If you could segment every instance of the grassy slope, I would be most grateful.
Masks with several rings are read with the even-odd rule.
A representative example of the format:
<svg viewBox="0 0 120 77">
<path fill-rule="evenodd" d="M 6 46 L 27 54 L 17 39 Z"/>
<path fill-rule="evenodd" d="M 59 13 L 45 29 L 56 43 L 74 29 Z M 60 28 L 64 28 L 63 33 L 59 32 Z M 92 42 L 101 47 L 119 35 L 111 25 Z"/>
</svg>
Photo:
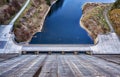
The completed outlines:
<svg viewBox="0 0 120 77">
<path fill-rule="evenodd" d="M 1 11 L 0 18 L 0 24 L 9 24 L 9 23 L 13 18 L 16 14 L 24 4 L 26 0 L 20 0 L 22 1 L 16 0 L 16 2 L 14 1 L 15 2 L 10 2 L 7 0 L 0 0 L 0 13 Z M 22 5 L 19 4 L 23 3 L 22 4 Z M 18 7 L 19 5 L 20 7 L 20 8 Z M 11 4 L 11 8 L 10 6 Z M 5 11 L 6 9 L 6 13 Z M 15 4 L 16 3 L 18 4 Z"/>
<path fill-rule="evenodd" d="M 108 7 L 108 4 L 101 4 L 103 5 L 99 5 L 91 8 L 91 10 L 85 12 L 87 13 L 83 14 L 83 19 L 82 17 L 81 21 L 85 27 L 87 29 L 88 29 L 89 32 L 90 30 L 90 34 L 94 40 L 96 38 L 98 34 L 104 34 L 110 31 L 110 29 L 104 17 L 103 13 L 104 9 Z M 87 4 L 87 7 L 84 8 L 87 8 L 88 6 L 90 4 Z"/>
<path fill-rule="evenodd" d="M 18 42 L 22 42 L 29 41 L 36 32 L 40 31 L 40 30 L 42 26 L 43 18 L 45 14 L 49 7 L 48 2 L 44 0 L 31 0 L 31 2 L 30 3 L 22 14 L 17 20 L 15 23 L 14 27 L 14 31 L 16 38 L 16 39 Z"/>
<path fill-rule="evenodd" d="M 118 0 L 116 0 L 116 1 L 113 5 L 110 11 L 109 12 L 109 17 L 111 20 L 113 27 L 115 31 L 118 35 L 119 37 L 120 35 L 120 1 Z"/>
</svg>

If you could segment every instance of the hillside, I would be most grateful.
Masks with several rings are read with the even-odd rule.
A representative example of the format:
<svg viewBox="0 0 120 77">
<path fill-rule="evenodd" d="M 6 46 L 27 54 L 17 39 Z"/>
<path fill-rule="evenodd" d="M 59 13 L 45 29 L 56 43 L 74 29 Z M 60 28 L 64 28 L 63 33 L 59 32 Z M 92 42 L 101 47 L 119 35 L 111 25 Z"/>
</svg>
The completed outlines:
<svg viewBox="0 0 120 77">
<path fill-rule="evenodd" d="M 0 0 L 0 24 L 8 24 L 15 14 L 19 11 L 23 4 L 24 4 L 25 0 Z"/>
<path fill-rule="evenodd" d="M 112 23 L 114 29 L 116 33 L 120 36 L 120 0 L 116 0 L 116 1 L 113 5 L 109 13 L 109 17 Z"/>
<path fill-rule="evenodd" d="M 24 42 L 28 41 L 28 43 L 36 32 L 41 31 L 45 17 L 52 2 L 56 0 L 50 0 L 52 1 L 48 0 L 31 0 L 29 4 L 25 10 L 15 23 L 14 27 L 14 31 L 16 38 L 17 42 Z"/>
<path fill-rule="evenodd" d="M 98 34 L 104 34 L 109 32 L 110 30 L 110 29 L 104 17 L 103 12 L 104 10 L 110 6 L 110 4 L 96 3 L 86 3 L 83 7 L 83 13 L 82 17 L 80 21 L 81 26 L 85 29 L 86 29 L 90 36 L 95 40 Z"/>
</svg>

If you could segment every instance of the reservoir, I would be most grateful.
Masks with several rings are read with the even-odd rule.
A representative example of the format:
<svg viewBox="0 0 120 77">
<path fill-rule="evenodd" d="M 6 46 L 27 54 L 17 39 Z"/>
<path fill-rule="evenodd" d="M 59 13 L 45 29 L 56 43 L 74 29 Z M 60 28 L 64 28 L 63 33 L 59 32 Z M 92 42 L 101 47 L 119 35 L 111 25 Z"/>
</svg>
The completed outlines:
<svg viewBox="0 0 120 77">
<path fill-rule="evenodd" d="M 79 23 L 80 21 L 80 19 L 82 15 L 82 5 L 87 2 L 100 2 L 109 3 L 115 1 L 113 0 L 58 0 L 51 8 L 51 9 L 44 22 L 44 23 L 43 27 L 42 32 L 39 32 L 35 34 L 30 42 L 30 44 L 93 44 L 93 40 L 92 39 L 86 31 L 82 28 L 81 27 Z"/>
</svg>

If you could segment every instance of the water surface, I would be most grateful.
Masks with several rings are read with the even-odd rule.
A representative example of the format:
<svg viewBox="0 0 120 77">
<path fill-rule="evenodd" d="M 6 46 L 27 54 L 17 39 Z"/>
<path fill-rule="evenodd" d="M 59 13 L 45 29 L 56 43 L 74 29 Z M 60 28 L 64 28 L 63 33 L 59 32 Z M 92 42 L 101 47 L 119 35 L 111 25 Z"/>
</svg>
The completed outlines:
<svg viewBox="0 0 120 77">
<path fill-rule="evenodd" d="M 58 0 L 52 7 L 50 11 L 45 20 L 44 25 L 42 31 L 43 32 L 39 32 L 34 35 L 36 37 L 33 37 L 30 43 L 31 44 L 93 44 L 93 41 L 86 31 L 82 28 L 81 28 L 79 23 L 81 15 L 82 15 L 82 8 L 81 10 L 82 5 L 86 2 L 103 2 L 105 3 L 112 2 L 115 0 Z"/>
</svg>

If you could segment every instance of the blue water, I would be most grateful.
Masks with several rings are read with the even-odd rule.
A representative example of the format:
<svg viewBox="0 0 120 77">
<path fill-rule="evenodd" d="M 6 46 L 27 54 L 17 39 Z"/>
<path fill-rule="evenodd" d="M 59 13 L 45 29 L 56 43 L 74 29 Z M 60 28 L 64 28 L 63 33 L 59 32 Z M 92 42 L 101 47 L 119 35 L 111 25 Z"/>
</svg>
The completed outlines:
<svg viewBox="0 0 120 77">
<path fill-rule="evenodd" d="M 110 2 L 114 2 L 114 0 L 58 0 L 56 4 L 53 5 L 50 11 L 45 20 L 44 25 L 42 31 L 43 32 L 39 32 L 34 35 L 30 43 L 31 44 L 93 44 L 93 41 L 86 31 L 82 28 L 81 28 L 79 23 L 81 15 L 82 15 L 82 8 L 81 10 L 82 5 L 86 2 L 102 2 L 106 3 Z"/>
</svg>

